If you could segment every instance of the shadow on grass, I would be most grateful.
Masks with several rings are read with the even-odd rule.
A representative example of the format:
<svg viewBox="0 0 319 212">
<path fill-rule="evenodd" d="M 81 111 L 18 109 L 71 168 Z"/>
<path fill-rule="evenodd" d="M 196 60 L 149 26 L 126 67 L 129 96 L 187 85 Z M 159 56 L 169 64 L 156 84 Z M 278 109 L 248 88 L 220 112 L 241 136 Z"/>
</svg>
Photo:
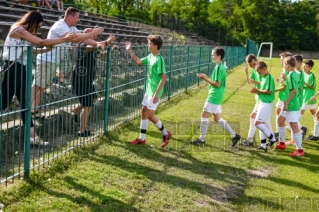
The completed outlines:
<svg viewBox="0 0 319 212">
<path fill-rule="evenodd" d="M 74 196 L 67 194 L 63 192 L 54 191 L 43 186 L 39 184 L 35 185 L 42 191 L 45 192 L 49 195 L 58 198 L 64 198 L 78 205 L 88 209 L 91 211 L 101 212 L 99 211 L 108 211 L 139 212 L 140 210 L 136 208 L 129 204 L 126 204 L 123 202 L 108 196 L 104 195 L 99 192 L 87 187 L 87 186 L 77 183 L 75 178 L 67 176 L 64 179 L 65 182 L 72 186 L 73 190 L 78 190 L 82 193 L 87 195 L 88 194 L 97 199 L 99 199 L 94 202 L 90 200 L 83 195 L 78 196 Z"/>
</svg>

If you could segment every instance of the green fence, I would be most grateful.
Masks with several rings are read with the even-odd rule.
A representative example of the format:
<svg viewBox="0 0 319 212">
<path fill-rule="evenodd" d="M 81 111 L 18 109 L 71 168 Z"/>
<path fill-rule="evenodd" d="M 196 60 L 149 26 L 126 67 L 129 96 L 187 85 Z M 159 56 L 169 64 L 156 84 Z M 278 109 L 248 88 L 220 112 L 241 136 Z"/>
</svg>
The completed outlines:
<svg viewBox="0 0 319 212">
<path fill-rule="evenodd" d="M 147 66 L 137 66 L 131 59 L 124 47 L 112 51 L 108 48 L 108 54 L 102 53 L 96 50 L 90 51 L 77 47 L 55 50 L 60 52 L 61 62 L 56 67 L 48 62 L 50 58 L 32 56 L 32 47 L 23 47 L 27 52 L 26 70 L 15 65 L 11 67 L 12 71 L 4 77 L 1 87 L 1 95 L 0 102 L 2 106 L 0 135 L 1 139 L 0 152 L 0 183 L 11 183 L 16 178 L 28 178 L 30 171 L 50 163 L 54 159 L 68 153 L 75 148 L 80 147 L 119 125 L 127 122 L 140 116 L 141 102 L 144 95 L 144 86 Z M 214 66 L 211 60 L 211 52 L 213 47 L 201 46 L 163 46 L 160 51 L 166 63 L 167 77 L 164 94 L 161 101 L 166 101 L 190 88 L 199 84 L 197 73 L 211 74 Z M 225 47 L 226 56 L 223 61 L 228 70 L 244 62 L 246 54 L 256 50 L 249 46 L 248 50 L 244 47 Z M 14 93 L 20 92 L 20 97 L 10 99 L 9 95 L 5 95 L 3 85 L 9 79 L 11 74 L 25 71 L 26 75 L 18 77 L 14 75 Z M 49 141 L 48 145 L 38 145 L 30 141 L 30 124 L 34 123 L 34 128 L 38 136 L 44 141 Z M 135 46 L 131 47 L 138 57 L 145 57 L 148 53 L 147 46 Z M 90 112 L 87 125 L 84 134 L 81 122 L 88 113 L 83 102 L 94 102 L 94 105 L 88 105 Z M 37 93 L 34 84 L 39 85 L 39 79 L 42 84 L 46 73 L 49 77 L 49 81 L 43 87 L 43 94 Z M 2 53 L 3 47 L 0 47 L 0 55 L 1 69 L 9 62 L 2 60 Z M 64 82 L 60 84 L 61 78 L 56 77 L 56 70 L 64 75 Z M 25 81 L 25 87 L 19 86 L 20 90 L 16 89 L 19 84 L 23 85 Z M 1 70 L 1 76 L 3 76 L 5 70 Z M 25 94 L 25 99 L 21 98 L 21 94 Z M 20 120 L 25 117 L 25 124 Z M 39 111 L 31 115 L 31 111 Z M 94 89 L 90 87 L 93 81 Z M 3 101 L 5 96 L 7 101 Z"/>
</svg>

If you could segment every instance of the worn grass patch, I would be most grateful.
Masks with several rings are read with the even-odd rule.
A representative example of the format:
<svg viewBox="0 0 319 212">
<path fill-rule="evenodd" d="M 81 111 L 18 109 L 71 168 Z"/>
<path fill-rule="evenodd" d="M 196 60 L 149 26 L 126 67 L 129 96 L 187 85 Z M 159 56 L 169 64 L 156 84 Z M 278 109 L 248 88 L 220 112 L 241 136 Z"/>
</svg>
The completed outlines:
<svg viewBox="0 0 319 212">
<path fill-rule="evenodd" d="M 202 147 L 189 146 L 188 141 L 198 138 L 200 116 L 207 94 L 207 85 L 202 85 L 173 99 L 159 108 L 158 115 L 166 128 L 173 133 L 170 144 L 164 149 L 160 148 L 161 142 L 161 133 L 150 123 L 146 137 L 147 145 L 131 146 L 126 143 L 139 136 L 139 119 L 134 121 L 111 132 L 97 141 L 76 150 L 69 155 L 57 160 L 43 171 L 32 173 L 31 180 L 19 182 L 7 188 L 1 187 L 0 196 L 0 202 L 4 204 L 7 211 L 157 211 L 241 211 L 283 210 L 289 207 L 295 207 L 291 210 L 299 211 L 297 207 L 301 207 L 300 200 L 311 200 L 311 207 L 308 211 L 312 210 L 319 192 L 318 177 L 319 173 L 318 156 L 318 143 L 305 141 L 304 146 L 307 156 L 303 158 L 290 158 L 286 154 L 294 148 L 290 147 L 285 151 L 271 151 L 267 153 L 257 152 L 252 148 L 230 148 L 230 137 L 226 134 L 210 118 L 210 127 L 206 145 Z M 255 103 L 253 94 L 248 93 L 251 86 L 246 84 L 243 67 L 239 66 L 227 77 L 227 92 L 222 117 L 229 122 L 234 129 L 245 138 L 249 128 L 249 115 Z M 278 76 L 281 68 L 278 58 L 267 62 L 271 72 L 274 76 Z M 313 129 L 313 122 L 308 112 L 303 118 L 302 123 L 309 129 Z M 259 145 L 257 132 L 255 146 Z"/>
</svg>

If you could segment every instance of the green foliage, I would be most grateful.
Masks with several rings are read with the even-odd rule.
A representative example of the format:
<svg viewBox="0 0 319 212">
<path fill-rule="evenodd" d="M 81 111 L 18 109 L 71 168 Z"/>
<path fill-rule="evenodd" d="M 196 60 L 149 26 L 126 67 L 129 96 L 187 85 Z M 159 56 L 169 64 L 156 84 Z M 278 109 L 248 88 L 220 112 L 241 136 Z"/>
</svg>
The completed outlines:
<svg viewBox="0 0 319 212">
<path fill-rule="evenodd" d="M 283 50 L 287 49 L 294 50 L 319 50 L 319 38 L 317 30 L 317 23 L 319 16 L 317 18 L 317 7 L 319 0 L 302 0 L 298 1 L 284 0 L 66 0 L 65 3 L 77 5 L 80 8 L 87 11 L 116 16 L 123 16 L 136 18 L 141 20 L 141 22 L 151 24 L 154 20 L 154 13 L 156 12 L 158 17 L 166 17 L 169 23 L 171 15 L 183 22 L 183 28 L 216 41 L 235 39 L 243 43 L 247 38 L 261 42 L 266 42 L 270 41 L 274 42 L 274 48 Z"/>
</svg>

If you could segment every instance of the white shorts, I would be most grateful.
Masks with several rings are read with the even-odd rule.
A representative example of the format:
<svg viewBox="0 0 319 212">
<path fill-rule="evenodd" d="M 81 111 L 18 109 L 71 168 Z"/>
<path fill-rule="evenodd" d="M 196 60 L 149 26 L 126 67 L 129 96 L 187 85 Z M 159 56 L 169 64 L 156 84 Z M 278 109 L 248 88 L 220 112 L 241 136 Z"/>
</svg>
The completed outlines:
<svg viewBox="0 0 319 212">
<path fill-rule="evenodd" d="M 256 102 L 255 104 L 252 112 L 255 113 L 259 112 L 258 111 L 258 104 L 260 103 Z"/>
<path fill-rule="evenodd" d="M 284 103 L 284 101 L 278 100 L 277 104 L 276 102 L 276 107 L 282 109 L 283 109 Z"/>
<path fill-rule="evenodd" d="M 39 86 L 37 87 L 45 88 L 51 84 L 51 81 L 54 76 L 55 76 L 56 72 L 57 65 L 54 63 L 47 61 L 43 61 L 37 60 L 37 66 L 35 72 L 33 84 Z"/>
<path fill-rule="evenodd" d="M 290 123 L 291 122 L 299 122 L 301 116 L 300 111 L 286 111 L 286 121 Z"/>
<path fill-rule="evenodd" d="M 203 108 L 203 111 L 215 114 L 220 114 L 222 111 L 222 105 L 218 105 L 207 102 L 205 102 L 205 104 Z"/>
<path fill-rule="evenodd" d="M 303 104 L 301 110 L 309 110 L 316 109 L 316 104 Z"/>
<path fill-rule="evenodd" d="M 159 104 L 160 100 L 156 103 L 153 103 L 153 97 L 151 97 L 145 94 L 142 102 L 142 105 L 147 107 L 150 110 L 154 110 L 154 112 L 157 108 Z"/>
<path fill-rule="evenodd" d="M 258 108 L 256 118 L 255 120 L 257 121 L 264 122 L 270 122 L 271 116 L 272 115 L 273 103 L 269 103 L 259 102 L 258 104 Z"/>
</svg>

